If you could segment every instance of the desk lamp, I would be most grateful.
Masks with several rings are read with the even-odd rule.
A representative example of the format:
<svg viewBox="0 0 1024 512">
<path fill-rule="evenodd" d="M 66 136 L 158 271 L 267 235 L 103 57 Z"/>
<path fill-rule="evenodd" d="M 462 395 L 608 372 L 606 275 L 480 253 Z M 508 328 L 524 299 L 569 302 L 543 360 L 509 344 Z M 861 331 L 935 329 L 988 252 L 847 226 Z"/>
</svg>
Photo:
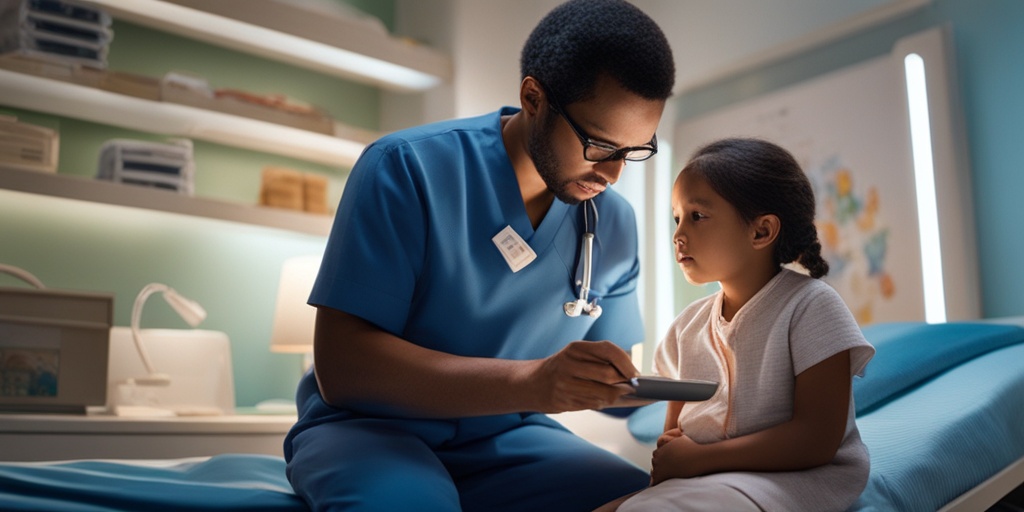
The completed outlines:
<svg viewBox="0 0 1024 512">
<path fill-rule="evenodd" d="M 44 285 L 36 276 L 25 270 L 11 265 L 0 263 L 0 273 L 5 273 L 14 276 L 38 289 L 46 289 Z"/>
<path fill-rule="evenodd" d="M 278 292 L 271 336 L 271 351 L 279 353 L 304 353 L 303 371 L 307 371 L 312 364 L 312 356 L 316 308 L 306 304 L 320 266 L 321 256 L 300 256 L 288 259 L 283 263 Z"/>
<path fill-rule="evenodd" d="M 148 376 L 130 379 L 131 383 L 147 386 L 166 386 L 170 384 L 170 377 L 166 374 L 158 373 L 155 369 L 142 342 L 139 326 L 143 306 L 150 295 L 161 292 L 166 301 L 191 327 L 195 327 L 206 318 L 206 311 L 197 303 L 184 297 L 173 289 L 163 284 L 157 283 L 150 283 L 143 288 L 136 298 L 133 307 L 131 321 L 131 331 L 133 340 L 142 361 L 148 373 Z"/>
</svg>

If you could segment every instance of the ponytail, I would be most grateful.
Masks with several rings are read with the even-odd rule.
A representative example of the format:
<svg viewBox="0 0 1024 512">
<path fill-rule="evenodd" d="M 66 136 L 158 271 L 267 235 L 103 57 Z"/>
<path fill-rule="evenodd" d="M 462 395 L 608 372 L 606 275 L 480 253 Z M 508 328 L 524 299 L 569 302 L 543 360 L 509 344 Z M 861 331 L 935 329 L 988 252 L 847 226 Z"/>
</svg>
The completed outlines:
<svg viewBox="0 0 1024 512">
<path fill-rule="evenodd" d="M 798 262 L 809 271 L 811 277 L 816 278 L 824 277 L 829 271 L 829 266 L 822 256 L 821 251 L 822 247 L 817 238 L 813 243 L 806 248 L 799 257 Z"/>
</svg>

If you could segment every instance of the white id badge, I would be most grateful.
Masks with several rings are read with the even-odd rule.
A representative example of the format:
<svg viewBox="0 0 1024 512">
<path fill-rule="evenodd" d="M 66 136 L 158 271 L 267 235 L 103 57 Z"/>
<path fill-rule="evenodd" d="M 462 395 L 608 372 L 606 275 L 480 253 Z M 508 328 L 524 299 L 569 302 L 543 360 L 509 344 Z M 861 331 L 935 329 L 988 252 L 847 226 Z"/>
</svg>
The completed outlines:
<svg viewBox="0 0 1024 512">
<path fill-rule="evenodd" d="M 509 225 L 492 238 L 492 240 L 502 255 L 513 272 L 517 272 L 528 265 L 536 259 L 537 255 L 532 249 Z"/>
</svg>

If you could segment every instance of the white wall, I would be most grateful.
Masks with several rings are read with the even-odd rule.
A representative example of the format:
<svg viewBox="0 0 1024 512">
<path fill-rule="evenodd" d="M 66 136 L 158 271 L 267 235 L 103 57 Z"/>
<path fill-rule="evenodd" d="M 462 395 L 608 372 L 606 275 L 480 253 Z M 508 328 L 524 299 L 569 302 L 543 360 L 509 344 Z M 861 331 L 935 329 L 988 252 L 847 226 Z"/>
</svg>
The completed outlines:
<svg viewBox="0 0 1024 512">
<path fill-rule="evenodd" d="M 873 21 L 925 3 L 930 0 L 676 0 L 633 0 L 634 4 L 652 16 L 662 28 L 672 46 L 677 68 L 677 92 L 708 82 L 748 65 L 760 63 L 803 45 L 809 45 L 843 35 Z M 396 33 L 416 38 L 451 54 L 456 72 L 453 83 L 426 94 L 400 101 L 392 97 L 387 101 L 386 124 L 401 126 L 403 120 L 414 120 L 413 114 L 424 114 L 426 120 L 473 115 L 493 111 L 497 106 L 516 103 L 519 78 L 519 53 L 523 43 L 536 23 L 562 0 L 396 0 Z"/>
</svg>

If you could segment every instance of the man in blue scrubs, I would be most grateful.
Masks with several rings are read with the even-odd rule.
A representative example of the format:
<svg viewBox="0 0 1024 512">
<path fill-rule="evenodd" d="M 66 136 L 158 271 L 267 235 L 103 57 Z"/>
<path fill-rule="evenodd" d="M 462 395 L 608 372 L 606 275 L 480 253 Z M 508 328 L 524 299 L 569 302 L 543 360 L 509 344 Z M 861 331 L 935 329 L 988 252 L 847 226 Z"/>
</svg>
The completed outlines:
<svg viewBox="0 0 1024 512">
<path fill-rule="evenodd" d="M 609 187 L 619 179 L 627 160 L 645 160 L 657 150 L 655 131 L 674 82 L 673 59 L 665 37 L 653 20 L 624 0 L 572 0 L 552 10 L 532 32 L 522 51 L 520 105 L 479 117 L 441 122 L 391 134 L 369 146 L 354 167 L 344 192 L 310 301 L 317 309 L 314 370 L 302 378 L 297 393 L 299 419 L 284 444 L 288 475 L 295 490 L 314 510 L 480 510 L 587 510 L 648 485 L 645 471 L 571 434 L 544 414 L 628 405 L 626 380 L 637 373 L 624 349 L 643 339 L 636 290 L 638 275 L 637 230 L 633 209 Z M 589 298 L 604 314 L 568 317 L 563 306 L 580 298 L 581 238 L 586 230 L 595 234 Z"/>
</svg>

